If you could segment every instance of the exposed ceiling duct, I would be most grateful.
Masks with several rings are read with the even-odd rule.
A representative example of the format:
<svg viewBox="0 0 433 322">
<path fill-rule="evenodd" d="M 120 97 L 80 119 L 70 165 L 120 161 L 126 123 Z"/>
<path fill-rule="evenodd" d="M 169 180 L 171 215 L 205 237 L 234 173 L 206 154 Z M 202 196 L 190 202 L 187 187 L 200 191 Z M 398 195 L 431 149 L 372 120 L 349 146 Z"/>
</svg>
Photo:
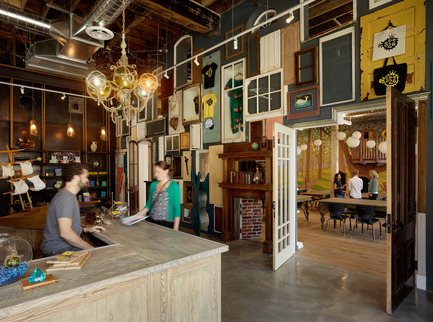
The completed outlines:
<svg viewBox="0 0 433 322">
<path fill-rule="evenodd" d="M 90 71 L 94 69 L 94 63 L 89 60 L 95 52 L 100 48 L 104 46 L 104 40 L 96 39 L 86 33 L 86 28 L 90 26 L 105 26 L 110 24 L 122 13 L 122 0 L 102 0 L 95 4 L 85 19 L 69 12 L 69 19 L 54 22 L 50 20 L 46 19 L 0 4 L 0 20 L 14 24 L 18 28 L 29 30 L 50 35 L 53 39 L 44 40 L 33 43 L 26 55 L 26 68 L 82 79 L 86 77 Z M 125 0 L 125 6 L 131 4 L 133 0 Z M 99 31 L 99 35 L 104 32 L 103 28 Z"/>
</svg>

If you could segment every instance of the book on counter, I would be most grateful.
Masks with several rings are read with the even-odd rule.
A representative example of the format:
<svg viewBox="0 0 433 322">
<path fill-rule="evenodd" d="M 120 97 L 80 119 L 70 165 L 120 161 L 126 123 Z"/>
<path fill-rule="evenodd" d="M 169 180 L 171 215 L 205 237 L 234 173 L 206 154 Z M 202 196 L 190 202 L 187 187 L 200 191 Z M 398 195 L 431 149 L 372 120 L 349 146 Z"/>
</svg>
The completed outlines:
<svg viewBox="0 0 433 322">
<path fill-rule="evenodd" d="M 129 216 L 121 219 L 122 223 L 129 226 L 139 222 L 145 219 L 150 217 L 150 215 L 132 215 L 134 216 Z"/>
<path fill-rule="evenodd" d="M 87 261 L 90 256 L 90 253 L 82 251 L 70 251 L 63 253 L 55 258 L 46 262 L 51 265 L 45 270 L 48 272 L 62 270 L 72 270 L 81 269 Z"/>
</svg>

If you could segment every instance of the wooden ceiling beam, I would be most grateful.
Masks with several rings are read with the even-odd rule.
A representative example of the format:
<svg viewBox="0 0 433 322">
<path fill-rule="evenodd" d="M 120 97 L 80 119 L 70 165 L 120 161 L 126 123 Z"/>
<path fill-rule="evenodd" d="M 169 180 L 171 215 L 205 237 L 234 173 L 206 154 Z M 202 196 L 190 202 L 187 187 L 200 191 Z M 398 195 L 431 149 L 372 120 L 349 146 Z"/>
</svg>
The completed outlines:
<svg viewBox="0 0 433 322">
<path fill-rule="evenodd" d="M 174 0 L 139 0 L 140 5 L 144 7 L 149 11 L 161 17 L 164 17 L 171 22 L 187 28 L 194 31 L 204 34 L 211 32 L 220 32 L 220 27 L 221 19 L 220 15 L 197 3 L 191 0 L 176 1 Z"/>
<path fill-rule="evenodd" d="M 237 5 L 244 1 L 245 0 L 234 0 L 234 3 L 232 3 L 232 0 L 221 0 L 217 1 L 213 1 L 213 3 L 207 6 L 209 9 L 219 14 L 221 14 L 232 8 L 232 7 Z"/>
</svg>

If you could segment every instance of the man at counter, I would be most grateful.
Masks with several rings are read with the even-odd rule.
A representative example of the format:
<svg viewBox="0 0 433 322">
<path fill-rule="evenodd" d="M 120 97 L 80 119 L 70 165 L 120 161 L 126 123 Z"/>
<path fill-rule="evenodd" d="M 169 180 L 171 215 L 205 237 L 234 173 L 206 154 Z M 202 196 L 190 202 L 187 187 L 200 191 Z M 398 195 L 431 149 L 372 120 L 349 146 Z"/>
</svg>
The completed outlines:
<svg viewBox="0 0 433 322">
<path fill-rule="evenodd" d="M 47 213 L 47 217 L 44 232 L 44 239 L 40 248 L 45 256 L 51 256 L 60 254 L 67 251 L 77 251 L 85 249 L 95 248 L 80 237 L 81 232 L 87 233 L 106 230 L 100 226 L 95 226 L 89 227 L 81 226 L 80 217 L 80 207 L 76 196 L 82 188 L 87 187 L 89 182 L 88 177 L 88 168 L 85 164 L 79 163 L 70 163 L 63 168 L 62 177 L 65 183 L 65 187 L 57 192 L 51 202 Z"/>
</svg>

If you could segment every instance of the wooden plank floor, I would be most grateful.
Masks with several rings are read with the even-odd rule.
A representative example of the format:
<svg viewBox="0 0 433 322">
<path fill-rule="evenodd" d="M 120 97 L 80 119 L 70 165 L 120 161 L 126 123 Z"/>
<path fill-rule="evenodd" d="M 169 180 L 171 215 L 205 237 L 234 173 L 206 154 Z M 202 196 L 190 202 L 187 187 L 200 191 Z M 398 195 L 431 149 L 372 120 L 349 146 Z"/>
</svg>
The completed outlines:
<svg viewBox="0 0 433 322">
<path fill-rule="evenodd" d="M 364 234 L 361 234 L 361 229 L 359 225 L 352 238 L 350 239 L 349 222 L 346 223 L 346 237 L 343 237 L 343 227 L 337 222 L 335 230 L 333 227 L 333 220 L 329 221 L 328 227 L 325 233 L 321 229 L 320 214 L 316 207 L 310 213 L 310 220 L 307 222 L 302 212 L 298 214 L 298 241 L 303 242 L 303 248 L 296 253 L 296 256 L 310 259 L 321 263 L 370 275 L 385 280 L 386 278 L 386 238 L 382 229 L 382 237 L 379 237 L 378 224 L 375 225 L 376 241 L 374 244 L 372 237 L 372 230 L 366 231 L 366 226 L 364 226 Z M 325 219 L 329 219 L 329 213 L 326 213 Z M 354 224 L 354 220 L 352 220 L 352 225 Z"/>
</svg>

